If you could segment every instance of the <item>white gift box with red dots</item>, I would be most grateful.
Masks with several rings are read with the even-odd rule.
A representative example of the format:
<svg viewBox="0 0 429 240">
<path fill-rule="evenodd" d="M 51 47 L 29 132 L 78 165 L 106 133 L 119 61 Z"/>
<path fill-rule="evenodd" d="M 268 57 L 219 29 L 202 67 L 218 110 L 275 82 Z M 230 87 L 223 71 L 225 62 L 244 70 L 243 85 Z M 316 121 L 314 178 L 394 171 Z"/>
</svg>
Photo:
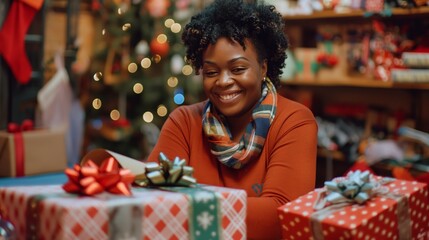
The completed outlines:
<svg viewBox="0 0 429 240">
<path fill-rule="evenodd" d="M 397 201 L 388 197 L 378 196 L 372 198 L 363 204 L 351 204 L 335 211 L 323 219 L 321 223 L 322 229 L 319 234 L 324 240 L 361 239 L 376 240 L 387 239 L 392 240 L 399 239 L 397 208 Z M 411 239 L 425 240 L 429 239 L 429 201 L 428 186 L 422 182 L 396 180 L 386 185 L 390 193 L 399 194 L 405 196 L 408 201 L 409 228 L 411 229 Z M 317 189 L 286 204 L 278 209 L 280 219 L 282 227 L 283 239 L 297 240 L 302 239 L 319 239 L 314 236 L 314 230 L 311 223 L 311 217 L 315 212 L 313 206 L 321 189 Z"/>
</svg>

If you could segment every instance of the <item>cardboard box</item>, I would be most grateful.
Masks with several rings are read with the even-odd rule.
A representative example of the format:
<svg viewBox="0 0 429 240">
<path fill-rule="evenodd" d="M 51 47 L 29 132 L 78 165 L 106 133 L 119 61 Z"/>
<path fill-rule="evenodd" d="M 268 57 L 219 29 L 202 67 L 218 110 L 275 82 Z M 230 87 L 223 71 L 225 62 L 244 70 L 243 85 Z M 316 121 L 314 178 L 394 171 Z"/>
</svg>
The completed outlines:
<svg viewBox="0 0 429 240">
<path fill-rule="evenodd" d="M 245 223 L 246 211 L 246 192 L 242 190 L 208 186 L 203 186 L 202 189 L 213 191 L 218 197 L 218 217 L 221 234 L 217 235 L 212 231 L 210 238 L 202 237 L 198 238 L 197 225 L 203 228 L 213 226 L 213 215 L 209 214 L 208 207 L 198 210 L 194 207 L 191 211 L 189 198 L 186 194 L 170 191 L 140 188 L 132 188 L 133 195 L 129 197 L 104 193 L 90 197 L 81 196 L 65 193 L 59 185 L 0 188 L 0 213 L 14 225 L 18 234 L 18 239 L 27 239 L 32 236 L 38 239 L 55 239 L 59 240 L 72 239 L 95 239 L 99 240 L 108 239 L 124 239 L 126 234 L 121 237 L 117 237 L 120 231 L 129 231 L 133 234 L 128 234 L 128 239 L 191 239 L 191 231 L 195 232 L 196 239 L 246 239 L 246 227 Z M 204 202 L 207 198 L 203 190 L 199 196 L 195 195 L 193 202 Z M 192 212 L 198 215 L 193 225 L 188 221 Z M 118 220 L 124 227 L 119 230 L 114 227 Z M 32 230 L 36 229 L 38 234 L 28 235 Z M 119 213 L 119 218 L 113 216 L 112 212 Z M 210 204 L 209 209 L 215 208 Z M 126 206 L 132 206 L 131 210 Z"/>
<path fill-rule="evenodd" d="M 282 223 L 283 239 L 321 239 L 314 235 L 319 234 L 324 240 L 353 239 L 419 239 L 424 240 L 429 239 L 429 203 L 428 188 L 426 184 L 417 182 L 395 180 L 394 182 L 384 185 L 389 189 L 389 193 L 399 194 L 405 197 L 405 201 L 408 205 L 401 216 L 405 216 L 404 221 L 398 222 L 398 202 L 390 197 L 376 197 L 372 198 L 363 204 L 351 204 L 337 209 L 324 217 L 320 223 L 321 229 L 317 230 L 317 228 L 311 220 L 314 216 L 315 212 L 313 206 L 318 196 L 322 189 L 317 189 L 279 208 L 279 216 Z M 412 231 L 406 238 L 399 238 L 399 229 Z"/>
<path fill-rule="evenodd" d="M 317 74 L 315 67 L 317 63 L 316 59 L 318 51 L 317 48 L 297 48 L 294 50 L 295 60 L 296 58 L 297 72 L 296 79 L 299 81 L 305 81 L 310 82 L 314 81 L 316 77 L 316 72 Z"/>
<path fill-rule="evenodd" d="M 23 163 L 21 169 L 24 175 L 30 175 L 53 172 L 59 172 L 64 170 L 67 166 L 67 160 L 65 138 L 64 131 L 58 130 L 33 130 L 31 131 L 25 131 L 17 134 L 21 134 L 22 136 Z M 16 161 L 17 161 L 15 141 L 15 134 L 3 131 L 0 131 L 0 177 L 15 177 L 19 171 Z"/>
</svg>

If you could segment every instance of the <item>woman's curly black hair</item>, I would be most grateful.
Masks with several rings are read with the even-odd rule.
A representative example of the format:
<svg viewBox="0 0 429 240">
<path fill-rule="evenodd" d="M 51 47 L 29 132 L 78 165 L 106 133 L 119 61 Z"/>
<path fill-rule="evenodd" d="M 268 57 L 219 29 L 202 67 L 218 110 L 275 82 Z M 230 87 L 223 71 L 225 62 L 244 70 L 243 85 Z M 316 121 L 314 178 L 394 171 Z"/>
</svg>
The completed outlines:
<svg viewBox="0 0 429 240">
<path fill-rule="evenodd" d="M 286 50 L 288 46 L 288 40 L 284 32 L 284 23 L 280 14 L 276 11 L 274 6 L 269 5 L 245 3 L 241 0 L 215 0 L 212 4 L 207 7 L 201 12 L 191 18 L 191 20 L 185 27 L 182 37 L 184 44 L 187 48 L 186 53 L 186 60 L 195 68 L 197 75 L 202 67 L 203 62 L 202 57 L 204 52 L 210 44 L 214 44 L 220 37 L 227 37 L 236 41 L 245 49 L 244 39 L 248 39 L 255 45 L 260 63 L 266 58 L 268 67 L 267 75 L 276 87 L 280 85 L 280 78 L 286 57 Z"/>
</svg>

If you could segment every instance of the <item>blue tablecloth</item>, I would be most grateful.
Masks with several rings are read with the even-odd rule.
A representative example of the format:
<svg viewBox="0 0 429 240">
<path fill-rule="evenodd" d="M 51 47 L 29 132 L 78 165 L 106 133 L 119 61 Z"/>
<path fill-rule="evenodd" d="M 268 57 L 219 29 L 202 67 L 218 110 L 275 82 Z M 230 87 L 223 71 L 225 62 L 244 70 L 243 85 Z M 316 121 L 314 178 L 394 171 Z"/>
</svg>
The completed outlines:
<svg viewBox="0 0 429 240">
<path fill-rule="evenodd" d="M 17 178 L 4 178 L 0 177 L 0 187 L 8 186 L 29 186 L 42 185 L 63 184 L 67 182 L 67 177 L 62 171 L 58 173 L 42 174 L 38 175 L 21 177 Z"/>
</svg>

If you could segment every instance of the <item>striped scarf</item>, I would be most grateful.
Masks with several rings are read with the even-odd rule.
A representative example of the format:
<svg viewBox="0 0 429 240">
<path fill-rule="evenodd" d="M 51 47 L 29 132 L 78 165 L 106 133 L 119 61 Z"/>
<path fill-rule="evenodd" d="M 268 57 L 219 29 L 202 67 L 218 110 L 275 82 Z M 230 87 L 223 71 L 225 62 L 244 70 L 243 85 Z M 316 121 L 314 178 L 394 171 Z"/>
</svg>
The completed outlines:
<svg viewBox="0 0 429 240">
<path fill-rule="evenodd" d="M 246 126 L 246 130 L 239 142 L 235 142 L 231 140 L 231 133 L 226 124 L 223 120 L 223 116 L 220 117 L 212 108 L 212 104 L 209 100 L 203 109 L 203 121 L 202 119 L 203 130 L 209 142 L 212 154 L 222 163 L 229 167 L 236 169 L 241 169 L 246 163 L 258 158 L 263 148 L 268 131 L 276 113 L 277 101 L 276 90 L 271 81 L 267 78 L 263 83 L 262 91 L 262 95 L 256 106 L 253 110 L 252 117 L 252 121 Z"/>
</svg>

